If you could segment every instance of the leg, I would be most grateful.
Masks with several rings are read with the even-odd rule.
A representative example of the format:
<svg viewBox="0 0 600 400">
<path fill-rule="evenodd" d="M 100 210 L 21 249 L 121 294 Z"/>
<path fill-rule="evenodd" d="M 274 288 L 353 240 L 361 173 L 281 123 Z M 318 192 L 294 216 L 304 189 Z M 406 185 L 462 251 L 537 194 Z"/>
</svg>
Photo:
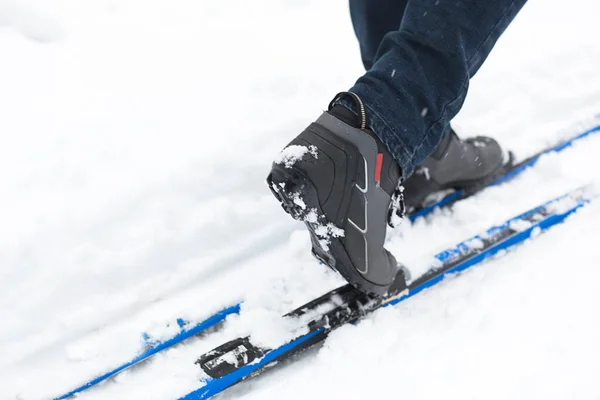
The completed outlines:
<svg viewBox="0 0 600 400">
<path fill-rule="evenodd" d="M 455 134 L 444 135 L 449 129 L 449 123 L 459 110 L 465 98 L 469 81 L 490 52 L 496 40 L 514 17 L 526 0 L 409 0 L 399 28 L 386 34 L 373 57 L 374 42 L 386 27 L 368 23 L 376 20 L 377 10 L 355 0 L 354 4 L 371 13 L 369 18 L 360 21 L 354 7 L 355 28 L 361 43 L 365 64 L 374 63 L 349 92 L 341 93 L 331 103 L 328 111 L 296 137 L 274 162 L 268 180 L 270 188 L 285 210 L 295 218 L 304 221 L 310 233 L 314 254 L 359 290 L 376 295 L 394 295 L 406 288 L 406 274 L 392 254 L 384 248 L 386 225 L 390 218 L 405 206 L 399 181 L 427 158 L 424 171 L 431 171 L 440 179 L 430 180 L 438 187 L 455 183 L 468 184 L 490 177 L 490 173 L 502 168 L 501 152 L 496 142 L 480 140 L 468 145 L 455 139 Z M 484 152 L 494 148 L 495 157 L 482 157 Z M 414 186 L 424 186 L 413 180 Z"/>
<path fill-rule="evenodd" d="M 349 0 L 350 12 L 355 33 L 359 42 L 362 60 L 366 70 L 369 70 L 375 62 L 377 51 L 385 35 L 390 32 L 399 30 L 406 6 L 408 0 Z"/>
<path fill-rule="evenodd" d="M 461 142 L 456 134 L 450 134 L 451 129 L 449 125 L 443 131 L 443 138 L 433 154 L 414 169 L 418 174 L 404 175 L 405 197 L 408 210 L 414 210 L 424 205 L 428 196 L 433 193 L 442 190 L 451 188 L 458 189 L 466 189 L 458 185 L 472 182 L 493 173 L 496 166 L 494 161 L 498 159 L 498 155 L 492 152 L 503 152 L 498 147 L 485 150 L 478 148 L 473 148 L 469 141 Z M 350 11 L 355 32 L 360 45 L 362 60 L 366 70 L 370 69 L 377 60 L 379 54 L 378 49 L 386 34 L 399 30 L 406 8 L 408 0 L 350 0 Z M 468 160 L 483 159 L 487 165 L 479 165 L 475 168 L 469 168 Z M 473 76 L 476 71 L 473 70 L 468 73 Z M 494 146 L 493 141 L 488 141 L 489 145 Z M 455 155 L 455 160 L 447 156 Z M 478 143 L 484 143 L 479 137 Z"/>
<path fill-rule="evenodd" d="M 433 152 L 448 129 L 450 121 L 458 112 L 466 97 L 469 81 L 483 63 L 496 41 L 527 0 L 409 0 L 400 29 L 386 34 L 379 48 L 374 65 L 355 85 L 351 90 L 363 100 L 367 109 L 368 125 L 387 146 L 400 165 L 404 176 L 410 175 L 416 165 L 422 162 Z M 341 102 L 348 107 L 354 107 L 348 102 Z"/>
</svg>

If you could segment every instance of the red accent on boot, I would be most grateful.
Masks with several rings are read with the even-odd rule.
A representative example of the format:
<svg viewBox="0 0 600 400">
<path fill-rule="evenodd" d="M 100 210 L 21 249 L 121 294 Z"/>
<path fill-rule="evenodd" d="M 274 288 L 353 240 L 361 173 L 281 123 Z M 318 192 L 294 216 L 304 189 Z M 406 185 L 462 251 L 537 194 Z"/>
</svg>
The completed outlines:
<svg viewBox="0 0 600 400">
<path fill-rule="evenodd" d="M 382 153 L 378 153 L 377 157 L 375 175 L 375 180 L 378 186 L 379 186 L 380 182 L 381 174 L 383 159 L 383 155 Z"/>
</svg>

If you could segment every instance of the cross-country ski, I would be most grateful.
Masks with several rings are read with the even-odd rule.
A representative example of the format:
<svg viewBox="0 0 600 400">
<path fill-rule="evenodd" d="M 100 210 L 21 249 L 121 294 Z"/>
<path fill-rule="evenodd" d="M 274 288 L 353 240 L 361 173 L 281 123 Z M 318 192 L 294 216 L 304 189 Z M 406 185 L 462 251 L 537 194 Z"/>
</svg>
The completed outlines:
<svg viewBox="0 0 600 400">
<path fill-rule="evenodd" d="M 533 2 L 525 0 L 335 0 L 330 2 L 275 0 L 208 2 L 185 0 L 170 2 L 131 0 L 0 0 L 0 194 L 0 400 L 202 399 L 243 400 L 308 399 L 596 399 L 600 325 L 599 313 L 600 203 L 596 199 L 600 185 L 600 91 L 597 1 L 587 0 Z"/>
</svg>

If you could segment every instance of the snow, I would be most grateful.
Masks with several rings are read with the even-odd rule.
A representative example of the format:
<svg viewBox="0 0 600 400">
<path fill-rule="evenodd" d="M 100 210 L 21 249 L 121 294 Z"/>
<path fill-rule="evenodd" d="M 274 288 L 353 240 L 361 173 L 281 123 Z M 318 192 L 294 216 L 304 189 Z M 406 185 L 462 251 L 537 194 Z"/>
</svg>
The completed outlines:
<svg viewBox="0 0 600 400">
<path fill-rule="evenodd" d="M 530 222 L 525 220 L 520 219 L 518 220 L 510 221 L 509 228 L 515 231 L 524 231 L 530 228 L 531 227 L 531 223 Z"/>
<path fill-rule="evenodd" d="M 0 155 L 0 399 L 49 399 L 128 359 L 140 349 L 142 331 L 162 338 L 177 330 L 176 318 L 198 322 L 217 310 L 244 299 L 242 315 L 230 318 L 224 330 L 171 349 L 79 398 L 173 399 L 197 387 L 201 374 L 194 362 L 200 354 L 241 333 L 271 343 L 283 340 L 291 328 L 275 317 L 342 283 L 340 278 L 311 258 L 307 230 L 284 214 L 264 182 L 272 162 L 291 139 L 320 114 L 334 94 L 350 86 L 362 69 L 345 1 L 230 0 L 225 2 L 122 0 L 0 0 L 0 131 L 3 138 Z M 339 329 L 318 349 L 259 378 L 235 387 L 221 398 L 265 399 L 405 397 L 415 399 L 598 398 L 597 378 L 600 328 L 598 279 L 600 204 L 592 203 L 552 230 L 511 252 L 396 306 L 376 313 L 358 325 Z M 498 138 L 520 158 L 594 122 L 600 110 L 598 3 L 594 0 L 574 0 L 566 7 L 559 1 L 529 2 L 470 85 L 470 95 L 454 126 L 461 136 L 487 134 Z M 410 224 L 402 224 L 388 235 L 388 248 L 417 275 L 433 254 L 561 193 L 599 179 L 597 165 L 600 137 L 591 137 L 560 154 L 544 157 L 536 168 L 509 183 Z"/>
<path fill-rule="evenodd" d="M 286 147 L 282 150 L 278 156 L 276 156 L 274 161 L 275 163 L 284 164 L 286 168 L 291 168 L 295 163 L 303 158 L 307 153 L 311 155 L 315 158 L 318 158 L 317 147 L 313 145 L 308 147 L 299 145 L 291 145 Z"/>
<path fill-rule="evenodd" d="M 315 234 L 319 239 L 319 244 L 323 250 L 328 251 L 332 238 L 337 238 L 345 236 L 345 231 L 330 222 L 325 222 L 325 215 L 319 215 L 316 209 L 311 209 L 304 218 L 304 221 L 310 223 Z"/>
</svg>

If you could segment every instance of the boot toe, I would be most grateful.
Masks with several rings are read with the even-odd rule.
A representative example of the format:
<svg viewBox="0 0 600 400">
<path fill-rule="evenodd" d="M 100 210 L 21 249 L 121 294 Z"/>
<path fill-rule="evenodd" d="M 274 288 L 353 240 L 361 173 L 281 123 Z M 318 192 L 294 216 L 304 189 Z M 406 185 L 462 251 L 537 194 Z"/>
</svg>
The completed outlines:
<svg viewBox="0 0 600 400">
<path fill-rule="evenodd" d="M 473 160 L 476 168 L 480 172 L 476 175 L 485 176 L 490 174 L 504 165 L 506 159 L 504 151 L 498 142 L 494 139 L 480 136 L 480 137 L 471 138 L 465 140 L 466 144 L 473 146 L 476 156 Z"/>
</svg>

